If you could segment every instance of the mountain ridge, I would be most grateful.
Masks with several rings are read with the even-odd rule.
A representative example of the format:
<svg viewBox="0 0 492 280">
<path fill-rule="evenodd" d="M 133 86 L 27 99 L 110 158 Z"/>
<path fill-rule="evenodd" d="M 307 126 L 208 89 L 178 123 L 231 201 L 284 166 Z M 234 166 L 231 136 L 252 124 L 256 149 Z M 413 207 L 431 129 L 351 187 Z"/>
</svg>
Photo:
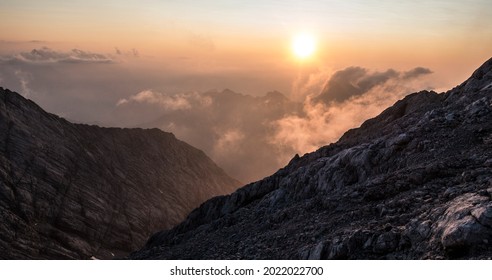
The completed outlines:
<svg viewBox="0 0 492 280">
<path fill-rule="evenodd" d="M 40 259 L 62 259 L 111 258 L 124 255 L 142 245 L 150 233 L 158 229 L 169 228 L 182 220 L 188 212 L 209 197 L 233 191 L 239 182 L 231 178 L 201 151 L 175 138 L 173 134 L 156 129 L 137 129 L 103 128 L 95 125 L 73 124 L 60 117 L 46 112 L 33 102 L 11 91 L 1 88 L 0 93 L 0 170 L 0 214 L 4 222 L 0 234 L 0 258 L 17 259 L 31 258 Z"/>
<path fill-rule="evenodd" d="M 339 141 L 302 156 L 295 156 L 288 165 L 269 177 L 239 189 L 231 195 L 213 198 L 194 210 L 183 223 L 170 230 L 158 232 L 149 239 L 145 247 L 128 257 L 134 259 L 427 259 L 455 258 L 482 259 L 492 257 L 492 178 L 492 105 L 492 58 L 475 71 L 470 78 L 455 88 L 440 94 L 430 91 L 423 91 L 409 95 L 384 111 L 378 116 L 365 122 L 358 128 L 347 131 Z"/>
</svg>

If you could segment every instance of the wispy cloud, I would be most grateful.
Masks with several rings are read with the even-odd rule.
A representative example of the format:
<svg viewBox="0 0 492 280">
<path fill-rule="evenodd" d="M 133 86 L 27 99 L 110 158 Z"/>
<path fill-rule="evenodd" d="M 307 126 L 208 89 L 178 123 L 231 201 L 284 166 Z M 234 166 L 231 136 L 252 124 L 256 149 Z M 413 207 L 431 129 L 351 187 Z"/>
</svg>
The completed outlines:
<svg viewBox="0 0 492 280">
<path fill-rule="evenodd" d="M 11 40 L 0 40 L 0 44 L 17 45 L 22 45 L 35 44 L 33 45 L 42 44 L 46 44 L 50 42 L 48 41 L 43 40 L 39 40 L 33 39 L 35 40 L 17 40 L 19 41 Z"/>
<path fill-rule="evenodd" d="M 36 64 L 46 64 L 63 63 L 67 64 L 88 63 L 113 63 L 114 61 L 110 56 L 78 49 L 73 49 L 67 52 L 59 51 L 46 47 L 36 48 L 28 52 L 23 52 L 13 55 L 7 55 L 0 58 L 4 63 L 13 63 Z"/>
<path fill-rule="evenodd" d="M 15 70 L 14 73 L 15 75 L 18 79 L 21 89 L 21 93 L 24 97 L 29 98 L 33 96 L 34 91 L 31 89 L 30 84 L 32 78 L 30 74 L 21 70 Z"/>
<path fill-rule="evenodd" d="M 203 96 L 195 92 L 172 94 L 164 93 L 152 90 L 146 90 L 138 92 L 138 93 L 127 98 L 123 98 L 117 101 L 116 105 L 117 107 L 125 105 L 131 103 L 135 103 L 155 105 L 159 106 L 162 109 L 168 111 L 184 110 L 192 108 L 192 106 L 205 106 L 209 105 L 212 101 L 211 97 Z"/>
<path fill-rule="evenodd" d="M 121 49 L 117 47 L 115 47 L 115 54 L 119 56 L 127 56 L 136 57 L 134 58 L 140 57 L 140 52 L 135 48 L 133 48 L 127 51 Z"/>
<path fill-rule="evenodd" d="M 119 100 L 116 105 L 116 118 L 121 120 L 131 114 L 138 116 L 145 114 L 153 116 L 153 120 L 138 124 L 138 126 L 155 127 L 175 133 L 177 137 L 203 150 L 210 156 L 231 175 L 245 182 L 267 175 L 276 170 L 279 165 L 278 158 L 279 152 L 275 145 L 268 142 L 269 133 L 272 131 L 269 126 L 270 122 L 277 120 L 287 114 L 293 114 L 301 108 L 301 104 L 293 102 L 278 92 L 272 92 L 260 97 L 255 97 L 234 92 L 229 90 L 198 93 L 194 92 L 175 94 L 171 94 L 150 90 L 145 90 L 126 98 Z"/>
<path fill-rule="evenodd" d="M 405 72 L 402 74 L 402 78 L 405 79 L 412 79 L 416 78 L 420 76 L 431 74 L 433 73 L 430 69 L 423 67 L 417 67 L 413 69 Z"/>
</svg>

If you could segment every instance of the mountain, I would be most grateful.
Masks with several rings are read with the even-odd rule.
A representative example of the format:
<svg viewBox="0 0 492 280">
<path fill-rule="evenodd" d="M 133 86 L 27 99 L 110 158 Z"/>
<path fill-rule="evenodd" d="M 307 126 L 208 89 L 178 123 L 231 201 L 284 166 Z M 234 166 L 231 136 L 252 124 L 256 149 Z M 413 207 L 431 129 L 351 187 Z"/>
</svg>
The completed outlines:
<svg viewBox="0 0 492 280">
<path fill-rule="evenodd" d="M 44 111 L 34 103 L 9 90 L 0 88 L 0 214 L 2 223 L 0 231 L 0 258 L 13 259 L 64 259 L 111 258 L 125 255 L 143 245 L 152 232 L 172 227 L 184 219 L 191 210 L 210 197 L 231 192 L 241 183 L 230 177 L 201 151 L 175 138 L 173 134 L 154 129 L 131 129 L 109 128 L 72 123 Z"/>
<path fill-rule="evenodd" d="M 230 175 L 244 182 L 252 182 L 270 175 L 286 163 L 291 155 L 295 153 L 291 147 L 281 147 L 275 144 L 273 139 L 276 131 L 273 123 L 283 118 L 287 115 L 302 115 L 302 103 L 292 101 L 279 92 L 269 92 L 262 96 L 254 96 L 238 93 L 227 89 L 222 91 L 209 91 L 201 93 L 186 93 L 174 95 L 149 91 L 144 91 L 116 107 L 111 116 L 117 123 L 146 128 L 155 127 L 172 132 L 179 138 L 204 151 Z"/>
<path fill-rule="evenodd" d="M 227 196 L 212 198 L 193 211 L 184 222 L 173 228 L 154 234 L 142 249 L 129 255 L 130 259 L 436 259 L 449 258 L 482 259 L 492 258 L 492 59 L 484 64 L 463 84 L 445 93 L 423 91 L 409 95 L 384 111 L 378 116 L 363 123 L 360 128 L 347 131 L 339 141 L 300 157 L 296 155 L 287 166 L 265 179 L 248 185 Z"/>
</svg>

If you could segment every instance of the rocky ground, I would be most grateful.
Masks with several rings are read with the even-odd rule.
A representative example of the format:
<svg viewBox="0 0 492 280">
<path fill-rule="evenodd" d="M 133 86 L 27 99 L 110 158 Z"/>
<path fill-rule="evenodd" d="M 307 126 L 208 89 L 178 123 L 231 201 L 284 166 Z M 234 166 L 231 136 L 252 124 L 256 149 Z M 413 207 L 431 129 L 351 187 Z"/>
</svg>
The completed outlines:
<svg viewBox="0 0 492 280">
<path fill-rule="evenodd" d="M 31 101 L 25 99 L 16 93 L 0 88 L 0 259 L 64 259 L 111 258 L 126 255 L 144 245 L 146 240 L 153 232 L 173 226 L 184 219 L 191 210 L 210 197 L 233 191 L 240 183 L 228 176 L 202 152 L 177 139 L 171 134 L 155 129 L 131 129 L 105 128 L 71 123 L 54 115 L 45 112 Z"/>
<path fill-rule="evenodd" d="M 184 222 L 170 230 L 158 232 L 151 237 L 144 248 L 129 255 L 130 259 L 444 259 L 454 258 L 475 259 L 491 259 L 492 252 L 492 60 L 489 60 L 461 85 L 445 93 L 424 91 L 412 94 L 401 100 L 375 118 L 367 121 L 359 128 L 348 131 L 338 142 L 301 157 L 295 156 L 287 166 L 268 178 L 245 186 L 231 195 L 213 198 L 192 212 Z"/>
</svg>

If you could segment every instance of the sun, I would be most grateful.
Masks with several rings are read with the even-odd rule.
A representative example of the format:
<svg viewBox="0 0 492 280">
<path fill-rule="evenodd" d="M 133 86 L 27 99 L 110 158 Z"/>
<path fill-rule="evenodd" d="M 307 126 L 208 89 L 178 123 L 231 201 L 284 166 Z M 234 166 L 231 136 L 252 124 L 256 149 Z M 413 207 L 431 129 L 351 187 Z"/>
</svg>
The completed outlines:
<svg viewBox="0 0 492 280">
<path fill-rule="evenodd" d="M 295 36 L 292 41 L 292 50 L 295 56 L 299 58 L 300 59 L 305 59 L 311 56 L 314 52 L 316 48 L 316 43 L 314 37 L 311 35 L 306 33 L 302 33 Z"/>
</svg>

